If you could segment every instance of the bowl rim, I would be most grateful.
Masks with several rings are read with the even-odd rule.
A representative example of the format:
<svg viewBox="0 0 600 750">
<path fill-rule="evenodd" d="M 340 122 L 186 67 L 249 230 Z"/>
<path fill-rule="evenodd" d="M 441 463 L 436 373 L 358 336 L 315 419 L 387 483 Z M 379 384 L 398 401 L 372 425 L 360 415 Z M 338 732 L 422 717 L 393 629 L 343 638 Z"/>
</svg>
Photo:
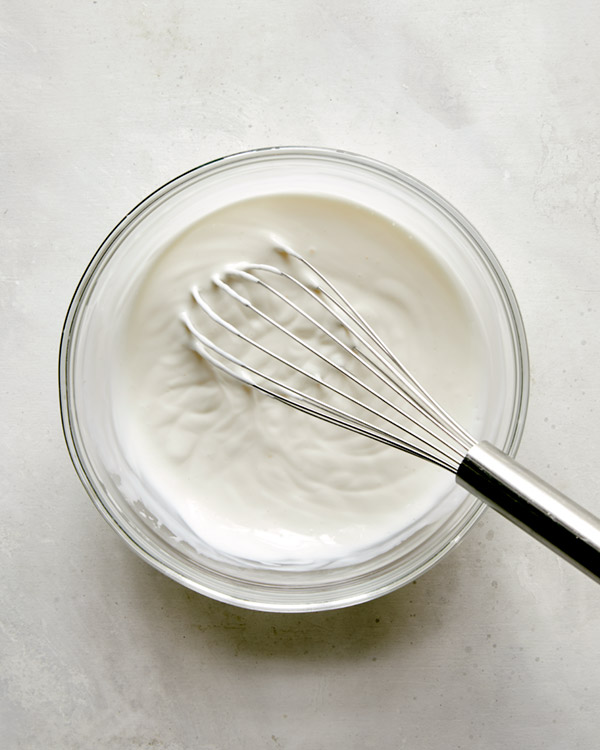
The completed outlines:
<svg viewBox="0 0 600 750">
<path fill-rule="evenodd" d="M 488 507 L 478 500 L 456 534 L 410 574 L 373 586 L 368 590 L 319 601 L 305 602 L 289 601 L 282 603 L 227 593 L 192 579 L 174 568 L 144 547 L 106 507 L 98 490 L 88 473 L 74 437 L 70 363 L 74 327 L 87 291 L 104 259 L 123 232 L 156 202 L 178 185 L 221 168 L 267 158 L 304 157 L 335 161 L 369 170 L 401 183 L 429 201 L 463 234 L 467 236 L 476 248 L 503 301 L 514 347 L 515 367 L 515 396 L 507 442 L 503 449 L 509 455 L 515 457 L 525 425 L 529 396 L 529 358 L 525 330 L 518 302 L 506 274 L 492 250 L 477 230 L 456 208 L 429 186 L 405 172 L 382 161 L 341 149 L 303 146 L 268 146 L 233 153 L 213 159 L 180 174 L 161 185 L 137 203 L 108 233 L 86 266 L 70 301 L 61 332 L 58 362 L 58 391 L 62 430 L 71 461 L 88 495 L 105 520 L 140 557 L 164 574 L 195 591 L 225 603 L 255 610 L 278 612 L 306 612 L 342 608 L 380 597 L 409 583 L 429 570 L 458 545 Z"/>
</svg>

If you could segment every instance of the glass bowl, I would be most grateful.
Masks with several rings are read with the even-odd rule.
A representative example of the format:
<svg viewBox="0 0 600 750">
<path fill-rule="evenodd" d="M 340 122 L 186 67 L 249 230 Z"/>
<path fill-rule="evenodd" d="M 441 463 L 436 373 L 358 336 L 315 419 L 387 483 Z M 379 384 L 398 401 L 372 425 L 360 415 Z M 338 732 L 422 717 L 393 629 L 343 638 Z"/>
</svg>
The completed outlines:
<svg viewBox="0 0 600 750">
<path fill-rule="evenodd" d="M 206 556 L 179 541 L 149 513 L 144 503 L 144 489 L 122 457 L 117 430 L 106 407 L 111 397 L 103 366 L 111 350 L 115 326 L 139 269 L 161 250 L 176 225 L 185 227 L 233 201 L 275 193 L 317 193 L 356 202 L 388 217 L 410 231 L 455 272 L 467 290 L 484 331 L 492 363 L 486 437 L 511 456 L 516 452 L 524 425 L 528 395 L 528 358 L 523 324 L 514 294 L 500 265 L 482 238 L 463 216 L 427 186 L 391 166 L 357 155 L 336 150 L 282 146 L 241 153 L 215 160 L 179 176 L 144 199 L 108 235 L 86 269 L 69 306 L 61 338 L 59 361 L 59 392 L 63 430 L 73 464 L 87 492 L 102 515 L 137 554 L 160 571 L 197 592 L 231 604 L 264 611 L 297 612 L 340 608 L 378 597 L 411 582 L 441 560 L 459 542 L 485 509 L 483 504 L 456 487 L 453 492 L 462 493 L 451 514 L 438 516 L 406 540 L 361 562 L 311 570 L 262 568 Z"/>
</svg>

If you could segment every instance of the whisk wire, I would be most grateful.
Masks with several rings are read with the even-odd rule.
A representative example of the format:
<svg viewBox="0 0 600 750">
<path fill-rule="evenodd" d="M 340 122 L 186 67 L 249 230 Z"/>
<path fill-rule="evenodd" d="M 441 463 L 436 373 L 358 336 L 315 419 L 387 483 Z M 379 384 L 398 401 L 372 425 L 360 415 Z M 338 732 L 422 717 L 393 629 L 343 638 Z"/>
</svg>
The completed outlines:
<svg viewBox="0 0 600 750">
<path fill-rule="evenodd" d="M 429 416 L 421 407 L 390 379 L 384 379 L 379 368 L 375 369 L 356 347 L 349 347 L 311 315 L 274 287 L 246 270 L 274 273 L 289 280 L 333 315 L 340 324 L 372 350 L 373 354 L 378 355 L 368 343 L 329 307 L 306 285 L 281 269 L 263 264 L 248 264 L 243 268 L 230 267 L 226 272 L 227 277 L 248 280 L 261 286 L 291 308 L 344 350 L 399 395 L 404 397 L 423 416 Z M 430 437 L 441 443 L 458 457 L 462 458 L 461 452 L 451 444 L 445 442 L 428 426 L 366 383 L 344 367 L 338 364 L 274 319 L 232 288 L 221 276 L 217 275 L 213 279 L 215 284 L 222 290 L 324 362 L 417 427 Z M 409 434 L 432 450 L 441 450 L 436 445 L 370 406 L 307 372 L 289 361 L 262 347 L 252 339 L 241 336 L 249 343 L 296 371 L 336 393 L 391 424 L 398 429 Z M 204 310 L 209 307 L 205 303 Z"/>
<path fill-rule="evenodd" d="M 344 420 L 348 420 L 361 429 L 361 434 L 365 434 L 393 446 L 426 459 L 430 454 L 396 436 L 368 422 L 296 389 L 241 360 L 222 348 L 199 331 L 192 322 L 188 314 L 184 312 L 181 316 L 184 323 L 203 349 L 198 352 L 214 366 L 246 384 L 315 416 L 321 416 L 317 411 L 309 410 L 303 402 L 308 401 L 330 415 L 326 421 L 332 421 L 331 415 L 335 415 L 336 419 L 333 423 L 345 427 Z M 196 286 L 191 291 L 196 302 L 211 319 L 247 343 L 310 380 L 324 387 L 390 424 L 397 429 L 408 432 L 404 426 L 381 412 L 276 353 L 245 334 L 221 316 L 204 299 Z M 259 377 L 296 396 L 298 401 L 287 398 L 276 392 L 262 387 L 255 381 L 243 376 L 208 353 L 205 349 L 209 349 L 238 367 Z M 291 337 L 317 355 L 317 351 L 258 309 L 243 296 L 232 290 L 234 297 Z M 442 460 L 433 461 L 449 469 L 458 464 L 455 458 L 424 438 L 415 434 L 409 433 L 413 439 L 417 439 L 431 451 L 438 451 Z M 342 374 L 355 378 L 343 368 L 338 368 Z M 226 284 L 221 287 L 225 292 L 230 288 Z M 381 440 L 377 435 L 386 439 Z M 432 431 L 431 436 L 436 437 Z"/>
<path fill-rule="evenodd" d="M 304 281 L 283 269 L 263 263 L 246 263 L 228 266 L 211 278 L 215 287 L 334 370 L 372 399 L 357 397 L 278 353 L 245 333 L 216 311 L 203 297 L 197 286 L 192 289 L 192 296 L 199 307 L 213 322 L 267 356 L 391 427 L 400 434 L 391 431 L 332 403 L 328 403 L 294 387 L 237 357 L 201 332 L 187 313 L 181 313 L 183 322 L 194 337 L 196 351 L 216 368 L 261 392 L 315 417 L 397 448 L 455 472 L 468 451 L 475 443 L 474 439 L 438 405 L 391 351 L 365 319 L 337 288 L 311 263 L 291 248 L 281 245 L 275 251 L 302 264 L 319 280 Z M 291 309 L 348 355 L 348 362 L 357 362 L 371 378 L 387 387 L 396 398 L 392 398 L 313 345 L 276 319 L 231 285 L 235 282 L 255 284 L 267 293 L 266 299 L 275 298 Z M 268 274 L 279 277 L 324 310 L 349 336 L 349 345 L 294 299 L 261 277 Z M 373 399 L 383 405 L 384 411 L 372 404 Z"/>
<path fill-rule="evenodd" d="M 452 436 L 461 442 L 462 447 L 467 451 L 475 442 L 474 438 L 438 404 L 413 376 L 364 318 L 331 281 L 326 278 L 318 269 L 305 258 L 291 248 L 283 246 L 277 250 L 282 254 L 290 255 L 310 269 L 325 285 L 331 289 L 338 299 L 334 298 L 326 289 L 319 287 L 320 292 L 357 324 L 373 340 L 392 362 L 408 392 L 402 391 L 405 398 L 410 394 L 416 398 L 410 403 L 417 408 L 427 405 L 431 411 L 426 413 L 431 419 L 435 416 L 444 421 L 452 431 Z M 364 344 L 369 345 L 361 338 L 355 334 Z"/>
<path fill-rule="evenodd" d="M 211 365 L 244 384 L 284 404 L 329 423 L 395 448 L 417 457 L 427 459 L 429 455 L 417 447 L 374 425 L 342 410 L 337 409 L 314 397 L 304 394 L 289 386 L 282 386 L 287 390 L 299 398 L 296 400 L 261 385 L 229 367 L 215 357 L 203 347 L 203 344 L 217 352 L 226 359 L 246 370 L 258 375 L 268 381 L 280 385 L 278 381 L 246 364 L 215 345 L 198 332 L 184 312 L 181 317 L 190 331 L 197 338 L 196 349 Z M 456 471 L 455 462 L 445 461 L 436 457 L 429 459 L 435 464 L 450 471 Z M 319 409 L 310 408 L 304 401 L 315 404 Z"/>
<path fill-rule="evenodd" d="M 430 419 L 440 419 L 439 426 L 450 438 L 457 440 L 466 451 L 474 442 L 467 432 L 435 401 L 385 345 L 378 336 L 374 334 L 368 325 L 363 325 L 364 320 L 356 310 L 347 310 L 334 298 L 326 290 L 321 288 L 321 294 L 351 318 L 355 324 L 369 335 L 389 359 L 389 362 L 355 331 L 353 333 L 372 353 L 381 364 L 369 359 L 366 354 L 362 354 L 373 366 L 378 368 L 381 374 L 390 384 L 394 383 L 396 392 L 404 398 L 420 413 Z M 392 378 L 392 374 L 398 378 L 398 383 Z"/>
</svg>

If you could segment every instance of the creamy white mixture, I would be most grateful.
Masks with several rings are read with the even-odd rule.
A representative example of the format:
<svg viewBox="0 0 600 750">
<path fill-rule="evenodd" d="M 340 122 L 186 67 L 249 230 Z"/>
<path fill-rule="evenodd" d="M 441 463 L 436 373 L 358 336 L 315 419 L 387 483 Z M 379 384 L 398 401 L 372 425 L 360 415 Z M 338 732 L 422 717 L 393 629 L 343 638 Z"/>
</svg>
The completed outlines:
<svg viewBox="0 0 600 750">
<path fill-rule="evenodd" d="M 190 292 L 192 285 L 209 288 L 211 274 L 228 263 L 238 261 L 273 262 L 273 246 L 282 241 L 307 257 L 335 282 L 409 368 L 457 420 L 478 437 L 486 391 L 484 341 L 473 310 L 460 282 L 417 240 L 384 217 L 350 203 L 326 197 L 302 195 L 273 195 L 238 202 L 207 216 L 168 242 L 159 258 L 146 271 L 133 297 L 121 338 L 121 357 L 112 379 L 119 396 L 115 416 L 125 437 L 126 456 L 148 490 L 145 502 L 149 511 L 178 537 L 205 553 L 230 557 L 252 564 L 309 568 L 360 559 L 410 533 L 446 510 L 454 480 L 450 474 L 388 447 L 315 420 L 252 391 L 219 374 L 194 352 L 179 313 L 186 310 L 197 316 Z"/>
</svg>

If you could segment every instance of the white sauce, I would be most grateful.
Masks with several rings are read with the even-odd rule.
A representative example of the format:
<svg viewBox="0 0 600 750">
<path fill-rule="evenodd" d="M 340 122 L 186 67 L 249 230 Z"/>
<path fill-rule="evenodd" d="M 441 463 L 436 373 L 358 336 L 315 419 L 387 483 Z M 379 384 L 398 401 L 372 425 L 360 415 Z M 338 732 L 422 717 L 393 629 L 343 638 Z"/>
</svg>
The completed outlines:
<svg viewBox="0 0 600 750">
<path fill-rule="evenodd" d="M 314 262 L 350 299 L 395 352 L 447 410 L 477 437 L 480 430 L 480 412 L 486 399 L 484 340 L 473 310 L 459 280 L 418 241 L 383 216 L 342 200 L 308 195 L 272 195 L 238 202 L 207 216 L 165 244 L 163 253 L 145 272 L 123 323 L 120 360 L 112 370 L 113 387 L 118 395 L 114 417 L 119 423 L 128 460 L 147 489 L 146 508 L 179 538 L 205 554 L 230 557 L 248 564 L 307 568 L 364 559 L 452 509 L 457 499 L 452 475 L 385 446 L 307 417 L 218 375 L 190 349 L 189 334 L 178 317 L 183 310 L 195 312 L 189 289 L 195 284 L 207 288 L 212 273 L 235 261 L 273 262 L 273 245 L 281 240 Z"/>
</svg>

